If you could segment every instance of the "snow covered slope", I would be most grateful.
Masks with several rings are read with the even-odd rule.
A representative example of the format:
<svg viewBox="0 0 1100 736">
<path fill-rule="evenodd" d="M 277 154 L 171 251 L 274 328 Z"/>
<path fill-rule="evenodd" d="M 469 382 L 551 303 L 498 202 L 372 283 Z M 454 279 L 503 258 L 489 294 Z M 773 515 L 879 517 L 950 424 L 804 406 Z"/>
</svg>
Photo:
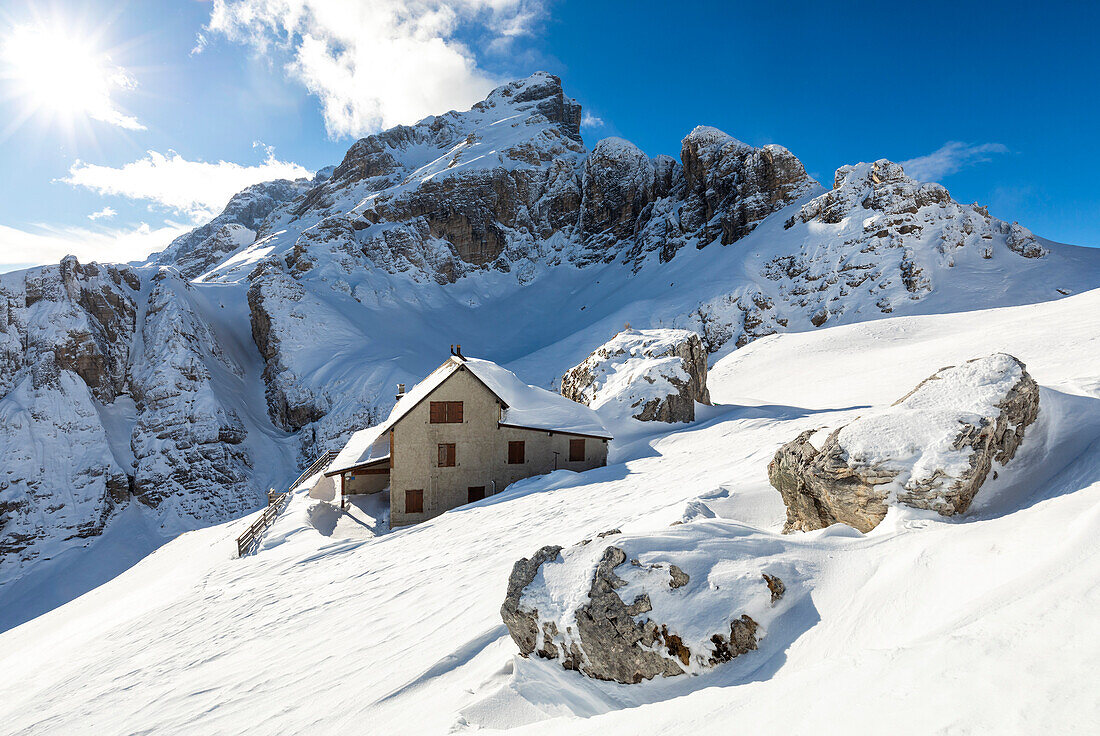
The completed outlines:
<svg viewBox="0 0 1100 736">
<path fill-rule="evenodd" d="M 765 336 L 908 314 L 931 314 L 1046 301 L 1100 286 L 1100 251 L 1050 243 L 973 205 L 956 203 L 941 186 L 913 181 L 888 160 L 841 167 L 827 191 L 782 146 L 751 147 L 712 127 L 696 127 L 682 140 L 680 160 L 648 156 L 625 140 L 607 139 L 587 148 L 579 132 L 580 109 L 552 75 L 540 73 L 500 87 L 468 111 L 451 112 L 359 140 L 341 161 L 309 181 L 265 183 L 236 195 L 223 213 L 142 264 L 122 266 L 64 263 L 0 276 L 0 597 L 0 609 L 20 611 L 0 620 L 0 628 L 48 609 L 65 595 L 28 605 L 19 585 L 43 592 L 51 575 L 18 583 L 45 562 L 102 573 L 72 577 L 67 592 L 85 591 L 120 569 L 114 545 L 99 553 L 98 537 L 127 515 L 143 518 L 136 544 L 144 550 L 176 531 L 221 522 L 258 507 L 267 488 L 284 486 L 312 459 L 388 415 L 397 383 L 414 384 L 445 359 L 444 346 L 457 343 L 516 372 L 526 382 L 546 388 L 629 322 L 639 328 L 684 328 L 698 332 L 710 354 L 720 355 Z"/>
<path fill-rule="evenodd" d="M 903 317 L 764 338 L 719 360 L 707 379 L 715 405 L 688 428 L 632 426 L 604 469 L 529 479 L 490 499 L 454 510 L 423 524 L 378 536 L 367 524 L 327 519 L 304 495 L 295 496 L 256 556 L 234 560 L 234 538 L 249 518 L 184 534 L 105 586 L 0 636 L 0 722 L 15 733 L 233 732 L 442 734 L 483 728 L 542 734 L 728 733 L 732 726 L 747 733 L 1089 733 L 1100 719 L 1094 684 L 1100 661 L 1100 629 L 1093 613 L 1100 601 L 1100 323 L 1100 289 L 1055 302 L 967 313 Z M 625 537 L 698 535 L 791 569 L 785 581 L 795 606 L 770 626 L 758 649 L 704 674 L 625 686 L 588 680 L 554 662 L 519 659 L 498 614 L 513 561 L 545 544 L 571 544 L 614 527 Z M 1041 387 L 1041 409 L 1010 467 L 986 484 L 967 513 L 955 518 L 895 509 L 867 536 L 841 526 L 783 536 L 784 505 L 766 480 L 766 466 L 778 446 L 805 429 L 848 421 L 868 408 L 890 403 L 936 369 L 999 350 L 1020 357 Z"/>
</svg>

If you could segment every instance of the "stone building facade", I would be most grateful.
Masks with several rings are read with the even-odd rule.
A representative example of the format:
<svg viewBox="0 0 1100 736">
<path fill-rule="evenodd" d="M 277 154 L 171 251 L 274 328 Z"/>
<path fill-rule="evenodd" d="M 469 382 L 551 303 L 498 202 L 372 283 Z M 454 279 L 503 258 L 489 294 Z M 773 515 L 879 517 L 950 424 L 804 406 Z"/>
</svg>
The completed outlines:
<svg viewBox="0 0 1100 736">
<path fill-rule="evenodd" d="M 458 507 L 498 494 L 517 480 L 562 469 L 582 471 L 605 465 L 611 436 L 593 410 L 549 391 L 524 384 L 513 374 L 490 362 L 455 355 L 398 401 L 386 422 L 355 434 L 325 474 L 334 478 L 341 495 L 381 492 L 389 487 L 391 528 L 421 522 Z"/>
</svg>

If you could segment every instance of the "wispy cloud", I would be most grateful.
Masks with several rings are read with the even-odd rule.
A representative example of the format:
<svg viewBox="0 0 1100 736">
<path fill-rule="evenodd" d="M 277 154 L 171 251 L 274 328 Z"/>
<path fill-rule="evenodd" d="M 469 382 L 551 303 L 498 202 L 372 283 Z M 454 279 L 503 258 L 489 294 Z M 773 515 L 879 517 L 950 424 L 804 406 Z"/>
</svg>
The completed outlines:
<svg viewBox="0 0 1100 736">
<path fill-rule="evenodd" d="M 900 162 L 909 177 L 922 181 L 937 181 L 966 167 L 990 161 L 993 154 L 1005 154 L 1010 150 L 1001 143 L 968 144 L 958 141 L 949 141 L 932 153 Z"/>
<path fill-rule="evenodd" d="M 270 147 L 264 147 L 267 156 L 261 164 L 249 166 L 225 161 L 209 162 L 187 160 L 172 150 L 164 154 L 150 150 L 145 157 L 118 167 L 96 165 L 77 160 L 70 168 L 69 175 L 61 180 L 69 185 L 84 187 L 105 195 L 121 196 L 158 205 L 198 223 L 216 215 L 234 194 L 252 184 L 278 179 L 294 179 L 313 175 L 310 171 L 295 163 L 278 160 Z"/>
<path fill-rule="evenodd" d="M 109 206 L 107 206 L 100 210 L 89 214 L 88 219 L 95 221 L 101 219 L 109 219 L 117 215 L 117 211 Z"/>
<path fill-rule="evenodd" d="M 588 112 L 589 111 L 584 111 L 582 115 L 581 124 L 581 128 L 592 129 L 600 128 L 604 126 L 604 122 L 603 119 Z"/>
<path fill-rule="evenodd" d="M 142 223 L 135 227 L 123 228 L 90 228 L 38 225 L 31 229 L 21 229 L 0 225 L 0 273 L 29 265 L 55 263 L 67 255 L 74 255 L 82 261 L 120 262 L 141 259 L 163 248 L 175 238 L 191 229 L 192 225 L 171 222 L 158 226 Z"/>
<path fill-rule="evenodd" d="M 319 100 L 329 137 L 359 136 L 401 123 L 410 123 L 444 110 L 465 108 L 482 97 L 500 81 L 480 68 L 474 51 L 457 38 L 462 28 L 477 27 L 482 44 L 499 54 L 502 47 L 527 34 L 543 12 L 542 0 L 374 0 L 365 3 L 342 0 L 215 0 L 209 22 L 196 41 L 194 53 L 201 53 L 215 35 L 252 46 L 258 53 L 286 59 L 285 70 Z"/>
</svg>

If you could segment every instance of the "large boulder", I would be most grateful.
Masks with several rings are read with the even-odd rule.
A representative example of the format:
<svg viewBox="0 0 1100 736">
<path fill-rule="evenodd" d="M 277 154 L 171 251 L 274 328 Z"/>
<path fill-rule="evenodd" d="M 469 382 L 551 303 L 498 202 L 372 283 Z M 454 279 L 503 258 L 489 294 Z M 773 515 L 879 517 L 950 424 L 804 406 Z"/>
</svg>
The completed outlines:
<svg viewBox="0 0 1100 736">
<path fill-rule="evenodd" d="M 515 563 L 500 614 L 522 655 L 560 661 L 562 667 L 596 679 L 632 684 L 656 677 L 698 673 L 757 648 L 769 622 L 788 607 L 786 586 L 779 575 L 787 576 L 788 568 L 733 534 L 728 534 L 723 521 L 681 525 L 658 538 L 621 536 L 616 529 L 567 549 L 550 545 Z M 607 537 L 616 535 L 615 544 L 606 545 Z"/>
<path fill-rule="evenodd" d="M 965 512 L 996 462 L 1002 466 L 1011 460 L 1023 439 L 1025 428 L 1038 418 L 1039 389 L 1022 362 L 1010 355 L 999 353 L 939 370 L 891 406 L 861 416 L 854 421 L 833 431 L 809 430 L 779 449 L 769 466 L 769 479 L 782 495 L 787 508 L 786 531 L 819 529 L 840 521 L 866 533 L 883 520 L 889 505 L 895 502 L 948 515 Z"/>
<path fill-rule="evenodd" d="M 707 366 L 707 352 L 697 333 L 679 329 L 658 329 L 636 330 L 627 328 L 598 348 L 581 363 L 568 371 L 562 378 L 561 393 L 568 398 L 596 409 L 607 408 L 614 413 L 631 416 L 642 421 L 689 422 L 695 419 L 695 402 L 710 404 L 709 392 L 706 386 Z"/>
</svg>

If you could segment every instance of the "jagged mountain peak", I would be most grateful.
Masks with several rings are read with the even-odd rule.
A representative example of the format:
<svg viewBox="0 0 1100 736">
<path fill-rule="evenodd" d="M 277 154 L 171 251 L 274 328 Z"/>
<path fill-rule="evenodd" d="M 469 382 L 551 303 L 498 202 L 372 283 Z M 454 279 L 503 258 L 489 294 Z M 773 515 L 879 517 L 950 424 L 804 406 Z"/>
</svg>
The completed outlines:
<svg viewBox="0 0 1100 736">
<path fill-rule="evenodd" d="M 512 81 L 493 90 L 485 100 L 474 105 L 473 110 L 488 110 L 500 106 L 511 107 L 519 111 L 534 109 L 552 123 L 559 125 L 565 134 L 581 143 L 580 125 L 582 109 L 580 105 L 573 99 L 565 95 L 560 78 L 547 72 L 539 71 L 523 79 Z"/>
</svg>

